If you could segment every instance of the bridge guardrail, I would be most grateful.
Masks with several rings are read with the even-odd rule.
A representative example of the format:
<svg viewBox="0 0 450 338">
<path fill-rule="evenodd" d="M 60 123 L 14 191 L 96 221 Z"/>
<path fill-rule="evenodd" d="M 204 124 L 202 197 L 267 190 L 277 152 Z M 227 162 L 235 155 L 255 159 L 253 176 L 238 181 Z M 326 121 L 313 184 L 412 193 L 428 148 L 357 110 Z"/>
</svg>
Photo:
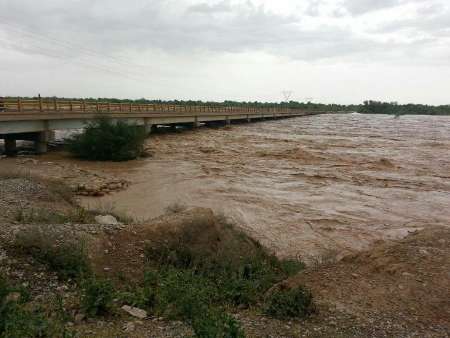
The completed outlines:
<svg viewBox="0 0 450 338">
<path fill-rule="evenodd" d="M 67 100 L 27 99 L 4 99 L 0 101 L 0 114 L 5 113 L 9 113 L 52 112 L 74 112 L 81 113 L 86 112 L 93 113 L 106 114 L 112 112 L 119 113 L 132 112 L 136 113 L 143 112 L 178 112 L 187 113 L 192 112 L 198 114 L 199 112 L 208 113 L 222 113 L 230 115 L 238 114 L 255 114 L 259 113 L 268 114 L 272 113 L 277 114 L 291 114 L 305 111 L 300 109 L 284 108 L 267 108 L 224 106 L 212 106 L 200 105 L 202 106 L 186 105 L 152 104 L 126 103 L 105 102 L 82 100 Z"/>
</svg>

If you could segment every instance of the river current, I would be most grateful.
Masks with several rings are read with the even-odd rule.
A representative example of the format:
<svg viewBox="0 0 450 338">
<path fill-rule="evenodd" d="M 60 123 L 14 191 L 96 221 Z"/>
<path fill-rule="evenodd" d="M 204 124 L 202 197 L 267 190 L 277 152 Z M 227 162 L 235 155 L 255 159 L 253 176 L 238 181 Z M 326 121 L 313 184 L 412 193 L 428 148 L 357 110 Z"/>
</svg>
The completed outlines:
<svg viewBox="0 0 450 338">
<path fill-rule="evenodd" d="M 102 204 L 113 205 L 116 209 L 142 220 L 159 216 L 172 204 L 177 203 L 189 206 L 209 207 L 232 218 L 237 224 L 281 256 L 298 256 L 309 262 L 313 256 L 334 254 L 338 256 L 369 248 L 375 241 L 400 238 L 415 230 L 438 224 L 449 226 L 450 214 L 450 117 L 418 116 L 395 116 L 347 114 L 334 115 L 330 114 L 234 125 L 230 128 L 215 129 L 203 127 L 196 130 L 156 134 L 148 139 L 147 145 L 154 157 L 133 162 L 101 165 L 101 169 L 132 182 L 129 189 L 97 199 L 84 197 L 83 204 L 92 207 Z"/>
</svg>

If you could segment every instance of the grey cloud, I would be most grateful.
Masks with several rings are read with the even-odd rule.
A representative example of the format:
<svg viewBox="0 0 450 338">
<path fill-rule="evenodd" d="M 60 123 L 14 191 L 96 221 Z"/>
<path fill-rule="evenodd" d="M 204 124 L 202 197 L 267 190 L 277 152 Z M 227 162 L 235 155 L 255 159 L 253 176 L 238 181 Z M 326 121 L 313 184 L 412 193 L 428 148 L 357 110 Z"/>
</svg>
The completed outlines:
<svg viewBox="0 0 450 338">
<path fill-rule="evenodd" d="M 397 6 L 400 2 L 400 0 L 344 0 L 344 7 L 353 15 L 359 15 L 364 14 L 368 12 L 392 7 Z"/>
<path fill-rule="evenodd" d="M 138 50 L 159 49 L 169 53 L 190 53 L 198 51 L 231 52 L 261 51 L 310 61 L 333 58 L 344 58 L 356 57 L 360 59 L 385 56 L 390 58 L 396 55 L 389 52 L 385 43 L 378 42 L 354 33 L 349 26 L 320 25 L 314 28 L 303 25 L 303 17 L 296 15 L 281 15 L 270 12 L 262 5 L 254 5 L 250 2 L 232 3 L 226 0 L 211 4 L 206 2 L 190 5 L 178 0 L 157 0 L 146 2 L 138 0 L 129 0 L 125 6 L 120 0 L 73 0 L 62 3 L 58 1 L 0 0 L 0 13 L 9 13 L 0 15 L 0 29 L 4 29 L 12 38 L 14 48 L 31 53 L 68 58 L 86 57 L 89 51 L 95 51 L 93 58 L 102 55 L 113 55 L 129 49 Z M 396 5 L 397 0 L 368 1 L 364 0 L 346 0 L 346 4 L 355 13 Z M 312 0 L 310 4 L 311 14 L 320 15 L 315 8 L 321 4 L 322 0 Z M 395 46 L 400 48 L 400 52 L 409 53 L 409 43 L 399 43 Z"/>
<path fill-rule="evenodd" d="M 450 29 L 450 9 L 446 8 L 440 4 L 432 4 L 419 7 L 417 10 L 417 18 L 397 18 L 389 22 L 383 24 L 372 31 L 381 34 L 385 33 L 398 32 L 404 30 L 410 31 L 412 36 L 419 36 L 425 34 L 429 36 L 437 38 L 440 36 L 448 36 Z"/>
<path fill-rule="evenodd" d="M 202 13 L 217 13 L 230 12 L 232 9 L 230 2 L 226 0 L 220 2 L 215 4 L 201 3 L 194 5 L 190 6 L 187 11 Z"/>
</svg>

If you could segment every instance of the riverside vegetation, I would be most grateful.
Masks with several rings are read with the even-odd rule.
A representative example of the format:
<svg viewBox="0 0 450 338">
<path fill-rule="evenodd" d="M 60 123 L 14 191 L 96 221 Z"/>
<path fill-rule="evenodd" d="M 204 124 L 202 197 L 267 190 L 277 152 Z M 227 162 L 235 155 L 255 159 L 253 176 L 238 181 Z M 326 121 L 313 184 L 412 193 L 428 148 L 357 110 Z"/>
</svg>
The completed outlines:
<svg viewBox="0 0 450 338">
<path fill-rule="evenodd" d="M 125 161 L 137 158 L 143 152 L 143 145 L 146 137 L 145 128 L 134 125 L 130 125 L 122 121 L 113 122 L 107 118 L 99 118 L 88 124 L 84 129 L 83 132 L 74 136 L 68 140 L 68 148 L 75 156 L 89 160 L 110 161 Z"/>
</svg>

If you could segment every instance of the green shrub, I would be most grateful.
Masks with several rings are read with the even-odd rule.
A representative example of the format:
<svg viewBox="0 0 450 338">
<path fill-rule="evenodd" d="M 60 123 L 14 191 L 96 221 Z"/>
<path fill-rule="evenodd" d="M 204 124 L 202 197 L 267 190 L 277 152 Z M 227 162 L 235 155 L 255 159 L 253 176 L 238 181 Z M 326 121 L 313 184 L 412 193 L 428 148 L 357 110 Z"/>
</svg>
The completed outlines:
<svg viewBox="0 0 450 338">
<path fill-rule="evenodd" d="M 91 272 L 90 267 L 83 243 L 80 239 L 76 239 L 59 244 L 54 242 L 59 234 L 54 233 L 50 230 L 43 228 L 36 227 L 17 233 L 14 243 L 14 247 L 24 253 L 29 254 L 46 265 L 51 269 L 57 272 L 58 276 L 63 279 L 71 278 L 75 278 L 87 275 Z"/>
<path fill-rule="evenodd" d="M 147 271 L 144 275 L 144 282 L 142 287 L 136 286 L 130 287 L 124 291 L 119 292 L 117 295 L 119 302 L 123 304 L 134 306 L 139 308 L 143 308 L 149 311 L 153 311 L 156 306 L 156 295 L 158 279 L 158 274 L 153 271 Z"/>
<path fill-rule="evenodd" d="M 154 245 L 148 245 L 145 250 L 147 263 L 157 269 L 169 267 L 183 271 L 187 270 L 206 281 L 216 289 L 216 299 L 225 304 L 250 306 L 257 303 L 263 294 L 276 283 L 298 272 L 304 267 L 303 263 L 293 260 L 281 260 L 270 254 L 258 243 L 236 229 L 221 216 L 214 218 L 194 218 L 192 223 L 182 227 L 181 231 L 174 235 L 168 234 L 159 239 Z"/>
<path fill-rule="evenodd" d="M 72 333 L 66 330 L 63 322 L 57 319 L 53 320 L 49 320 L 41 308 L 34 309 L 28 305 L 28 293 L 24 290 L 10 287 L 4 279 L 0 276 L 0 338 L 17 338 L 52 337 L 61 337 L 65 338 L 72 337 Z M 20 296 L 18 300 L 9 299 L 8 296 L 11 292 L 18 292 L 19 289 Z"/>
<path fill-rule="evenodd" d="M 86 315 L 92 317 L 105 315 L 111 312 L 114 296 L 114 289 L 110 281 L 102 279 L 89 278 L 82 281 L 82 292 L 81 305 Z"/>
<path fill-rule="evenodd" d="M 217 310 L 212 310 L 210 309 L 204 313 L 200 314 L 193 319 L 192 325 L 195 335 L 194 337 L 201 338 L 244 338 L 245 334 L 236 320 L 230 316 L 224 313 Z"/>
<path fill-rule="evenodd" d="M 105 118 L 99 118 L 86 126 L 85 130 L 80 134 L 73 137 L 68 141 L 68 148 L 75 156 L 89 160 L 110 161 L 124 161 L 134 159 L 141 154 L 146 135 L 144 128 L 134 125 L 130 125 L 122 121 L 113 122 L 112 120 Z"/>
<path fill-rule="evenodd" d="M 156 289 L 156 312 L 166 316 L 172 319 L 181 319 L 190 321 L 199 314 L 207 310 L 216 299 L 217 289 L 205 278 L 196 274 L 190 270 L 182 270 L 171 268 L 167 268 L 159 272 Z"/>
<path fill-rule="evenodd" d="M 283 319 L 293 317 L 303 318 L 307 317 L 316 311 L 316 309 L 311 292 L 303 287 L 299 286 L 292 289 L 279 289 L 270 294 L 266 300 L 265 305 L 265 311 L 267 314 L 277 318 Z"/>
</svg>

